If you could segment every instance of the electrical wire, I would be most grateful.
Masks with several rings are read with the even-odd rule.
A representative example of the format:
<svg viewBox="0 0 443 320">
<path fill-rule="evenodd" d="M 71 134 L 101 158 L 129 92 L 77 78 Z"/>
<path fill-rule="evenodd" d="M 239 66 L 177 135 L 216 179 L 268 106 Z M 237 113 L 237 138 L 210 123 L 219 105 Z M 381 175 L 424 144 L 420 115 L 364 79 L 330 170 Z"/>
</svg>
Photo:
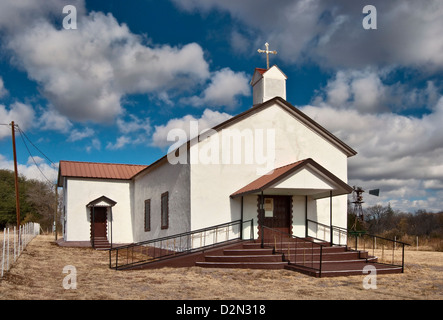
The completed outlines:
<svg viewBox="0 0 443 320">
<path fill-rule="evenodd" d="M 35 148 L 52 164 L 55 165 L 53 161 L 47 156 L 36 146 L 35 145 L 26 135 L 21 128 L 17 125 L 19 132 L 25 136 L 25 137 L 34 147 Z"/>
<path fill-rule="evenodd" d="M 24 134 L 22 130 L 18 127 L 20 135 L 29 154 L 35 164 L 37 168 L 45 179 L 51 184 L 53 184 L 45 175 L 42 171 L 32 155 L 24 138 Z M 51 163 L 53 162 L 50 159 L 45 156 Z M 34 143 L 33 145 L 35 146 Z"/>
</svg>

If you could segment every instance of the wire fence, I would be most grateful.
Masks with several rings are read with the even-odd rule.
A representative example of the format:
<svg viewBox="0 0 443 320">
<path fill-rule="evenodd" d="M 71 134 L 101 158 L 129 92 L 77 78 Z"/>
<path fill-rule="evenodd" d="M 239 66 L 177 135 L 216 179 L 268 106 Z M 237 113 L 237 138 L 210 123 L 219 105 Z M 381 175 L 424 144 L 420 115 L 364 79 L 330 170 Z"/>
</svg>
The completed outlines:
<svg viewBox="0 0 443 320">
<path fill-rule="evenodd" d="M 3 231 L 3 235 L 0 234 L 1 254 L 0 258 L 1 264 L 1 278 L 3 278 L 5 272 L 9 271 L 15 261 L 16 261 L 27 245 L 34 237 L 40 233 L 40 224 L 32 222 L 29 222 L 22 226 L 19 226 L 18 231 L 16 227 L 12 228 L 5 228 Z"/>
</svg>

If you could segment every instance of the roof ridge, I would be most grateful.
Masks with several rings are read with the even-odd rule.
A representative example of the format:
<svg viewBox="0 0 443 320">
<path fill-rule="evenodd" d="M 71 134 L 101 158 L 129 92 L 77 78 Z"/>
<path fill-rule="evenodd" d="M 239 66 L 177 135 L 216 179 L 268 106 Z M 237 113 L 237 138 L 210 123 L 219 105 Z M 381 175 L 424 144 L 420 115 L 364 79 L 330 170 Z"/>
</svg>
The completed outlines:
<svg viewBox="0 0 443 320">
<path fill-rule="evenodd" d="M 144 166 L 146 167 L 150 165 L 136 164 L 131 164 L 119 163 L 101 162 L 83 161 L 63 160 L 60 160 L 59 162 L 67 162 L 74 163 L 89 164 L 93 164 L 110 165 L 114 165 L 131 166 Z"/>
</svg>

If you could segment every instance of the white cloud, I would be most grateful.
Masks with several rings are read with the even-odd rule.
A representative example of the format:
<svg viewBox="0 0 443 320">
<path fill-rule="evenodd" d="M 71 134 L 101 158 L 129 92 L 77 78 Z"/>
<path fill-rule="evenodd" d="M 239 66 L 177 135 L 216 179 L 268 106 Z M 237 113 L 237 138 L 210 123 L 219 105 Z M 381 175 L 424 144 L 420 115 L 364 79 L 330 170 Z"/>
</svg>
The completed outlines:
<svg viewBox="0 0 443 320">
<path fill-rule="evenodd" d="M 430 70 L 443 70 L 443 38 L 440 33 L 443 28 L 443 3 L 439 0 L 420 1 L 410 0 L 374 0 L 370 3 L 377 8 L 377 30 L 366 30 L 361 26 L 364 15 L 361 11 L 366 4 L 360 1 L 337 0 L 332 2 L 328 0 L 303 0 L 299 1 L 285 0 L 273 1 L 271 6 L 267 0 L 228 1 L 224 0 L 173 0 L 177 7 L 190 12 L 198 11 L 205 14 L 213 10 L 227 12 L 239 23 L 237 27 L 255 30 L 257 42 L 254 44 L 262 46 L 265 41 L 269 42 L 279 53 L 275 59 L 281 59 L 287 63 L 300 63 L 307 60 L 316 62 L 328 67 L 362 67 L 373 64 L 413 66 Z M 237 38 L 230 38 L 235 42 Z"/>
<path fill-rule="evenodd" d="M 27 163 L 29 166 L 29 164 L 33 165 L 31 164 L 36 164 L 38 165 L 44 163 L 45 161 L 44 159 L 38 156 L 29 156 L 28 159 Z"/>
<path fill-rule="evenodd" d="M 424 205 L 428 198 L 436 191 L 443 193 L 442 184 L 438 181 L 443 181 L 443 126 L 443 97 L 441 95 L 432 112 L 419 118 L 387 112 L 375 114 L 361 112 L 355 108 L 335 108 L 324 103 L 320 107 L 305 106 L 300 109 L 355 149 L 359 153 L 354 157 L 350 158 L 348 164 L 348 176 L 350 185 L 358 185 L 366 189 L 381 188 L 381 198 L 366 197 L 372 205 L 379 201 L 390 202 L 396 202 L 397 209 L 407 210 L 420 204 Z M 443 208 L 443 200 L 433 202 L 421 208 L 437 210 Z M 422 199 L 416 203 L 409 199 Z"/>
<path fill-rule="evenodd" d="M 16 103 L 11 104 L 9 108 L 3 105 L 0 105 L 0 119 L 3 124 L 9 124 L 12 120 L 17 125 L 24 131 L 30 128 L 34 125 L 35 112 L 31 106 L 18 102 L 14 102 Z M 6 137 L 11 136 L 11 127 L 2 125 L 0 127 L 0 140 Z"/>
<path fill-rule="evenodd" d="M 312 104 L 319 106 L 323 104 L 337 108 L 345 108 L 356 109 L 363 113 L 372 113 L 385 112 L 389 110 L 396 112 L 403 111 L 414 108 L 432 108 L 435 106 L 439 96 L 438 90 L 433 81 L 428 81 L 425 88 L 420 89 L 415 87 L 411 88 L 408 84 L 399 82 L 388 84 L 385 83 L 385 79 L 390 77 L 393 71 L 392 69 L 377 69 L 368 67 L 363 69 L 348 69 L 338 70 L 333 78 L 328 80 L 327 85 L 318 92 L 312 99 Z"/>
<path fill-rule="evenodd" d="M 118 130 L 123 134 L 116 139 L 115 143 L 108 142 L 105 149 L 112 150 L 117 150 L 122 149 L 129 145 L 137 145 L 148 142 L 148 136 L 152 129 L 149 118 L 141 119 L 134 115 L 129 115 L 129 121 L 122 118 L 117 118 L 116 122 Z M 93 145 L 87 150 L 89 151 L 93 148 L 97 149 L 101 146 L 97 144 Z"/>
<path fill-rule="evenodd" d="M 39 9 L 41 16 L 16 29 L 3 27 L 8 30 L 4 45 L 13 55 L 12 61 L 26 71 L 31 79 L 36 81 L 57 112 L 74 120 L 81 121 L 90 120 L 98 122 L 107 122 L 122 114 L 121 100 L 125 95 L 135 93 L 145 93 L 162 97 L 168 92 L 179 92 L 189 90 L 199 83 L 206 81 L 209 76 L 208 64 L 205 60 L 202 48 L 196 42 L 177 47 L 166 45 L 149 47 L 143 44 L 143 39 L 131 32 L 125 24 L 119 24 L 111 14 L 92 12 L 87 15 L 83 13 L 84 8 L 78 9 L 78 29 L 74 30 L 57 29 L 48 16 L 55 9 L 51 7 L 44 13 Z M 12 12 L 16 9 L 18 14 L 28 12 L 23 8 L 9 4 L 8 9 Z"/>
<path fill-rule="evenodd" d="M 129 144 L 137 144 L 138 142 L 137 140 L 133 141 L 130 137 L 126 136 L 122 136 L 118 137 L 115 143 L 108 142 L 106 149 L 112 150 L 116 150 L 121 149 L 128 145 Z"/>
<path fill-rule="evenodd" d="M 1 98 L 7 95 L 8 94 L 8 90 L 4 87 L 4 82 L 1 76 L 0 78 L 0 98 Z"/>
<path fill-rule="evenodd" d="M 58 175 L 58 164 L 53 166 L 49 165 L 41 158 L 37 156 L 33 156 L 38 166 L 38 168 L 30 156 L 26 164 L 18 163 L 17 166 L 17 170 L 19 174 L 24 176 L 29 179 L 35 179 L 40 181 L 47 182 L 46 178 L 47 179 L 52 182 L 56 182 Z M 13 160 L 8 160 L 4 155 L 0 154 L 0 168 L 9 170 L 14 171 L 14 164 Z"/>
<path fill-rule="evenodd" d="M 70 136 L 69 136 L 67 141 L 73 142 L 81 140 L 85 138 L 93 136 L 95 132 L 94 131 L 93 129 L 89 128 L 84 128 L 84 130 L 81 130 L 75 129 L 71 131 Z"/>
<path fill-rule="evenodd" d="M 53 130 L 65 133 L 70 131 L 70 130 L 73 125 L 66 116 L 61 115 L 61 114 L 52 108 L 44 110 L 42 114 L 39 119 L 40 128 L 44 130 Z"/>
<path fill-rule="evenodd" d="M 127 134 L 139 131 L 143 131 L 145 134 L 149 134 L 151 131 L 150 119 L 149 118 L 141 119 L 134 115 L 129 115 L 130 120 L 128 121 L 123 120 L 125 119 L 120 118 L 116 121 L 119 131 L 123 133 L 123 134 Z"/>
<path fill-rule="evenodd" d="M 100 151 L 101 149 L 101 143 L 99 139 L 95 138 L 93 138 L 90 145 L 86 146 L 86 150 L 89 154 L 92 150 L 96 150 Z"/>
<path fill-rule="evenodd" d="M 188 140 L 193 138 L 196 136 L 191 136 L 192 132 L 190 132 L 190 125 L 191 121 L 197 121 L 198 125 L 198 134 L 202 132 L 203 130 L 212 128 L 217 125 L 231 118 L 232 116 L 226 113 L 222 113 L 217 111 L 213 111 L 209 109 L 205 109 L 205 110 L 200 118 L 196 118 L 191 115 L 187 115 L 181 118 L 177 118 L 169 120 L 166 125 L 155 126 L 154 132 L 152 136 L 152 145 L 158 147 L 166 147 L 174 143 L 176 141 L 167 141 L 167 137 L 169 132 L 174 129 L 180 129 L 186 132 L 187 138 Z"/>
<path fill-rule="evenodd" d="M 242 96 L 250 96 L 250 90 L 249 79 L 244 72 L 235 73 L 230 68 L 225 68 L 221 70 L 213 73 L 210 83 L 200 96 L 195 96 L 186 99 L 182 99 L 182 103 L 188 103 L 195 106 L 218 107 L 223 106 L 232 109 L 238 105 L 237 97 Z"/>
</svg>

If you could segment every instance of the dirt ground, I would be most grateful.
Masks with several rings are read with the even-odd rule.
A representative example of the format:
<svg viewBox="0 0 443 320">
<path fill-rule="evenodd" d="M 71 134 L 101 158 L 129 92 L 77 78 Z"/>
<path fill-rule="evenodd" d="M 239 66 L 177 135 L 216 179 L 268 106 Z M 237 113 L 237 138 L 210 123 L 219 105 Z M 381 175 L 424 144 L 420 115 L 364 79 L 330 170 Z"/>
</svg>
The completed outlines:
<svg viewBox="0 0 443 320">
<path fill-rule="evenodd" d="M 364 289 L 365 276 L 358 276 L 327 278 L 315 278 L 287 270 L 208 269 L 198 267 L 182 268 L 166 268 L 155 270 L 117 271 L 109 269 L 108 253 L 87 248 L 74 248 L 60 247 L 53 243 L 53 236 L 39 235 L 31 242 L 8 273 L 0 281 L 0 299 L 7 300 L 136 300 L 297 300 L 443 300 L 443 252 L 417 251 L 413 249 L 406 250 L 404 274 L 378 275 L 376 279 L 376 288 Z M 65 289 L 62 283 L 73 276 L 73 266 L 76 272 L 76 288 Z M 62 273 L 66 265 L 69 271 Z"/>
</svg>

